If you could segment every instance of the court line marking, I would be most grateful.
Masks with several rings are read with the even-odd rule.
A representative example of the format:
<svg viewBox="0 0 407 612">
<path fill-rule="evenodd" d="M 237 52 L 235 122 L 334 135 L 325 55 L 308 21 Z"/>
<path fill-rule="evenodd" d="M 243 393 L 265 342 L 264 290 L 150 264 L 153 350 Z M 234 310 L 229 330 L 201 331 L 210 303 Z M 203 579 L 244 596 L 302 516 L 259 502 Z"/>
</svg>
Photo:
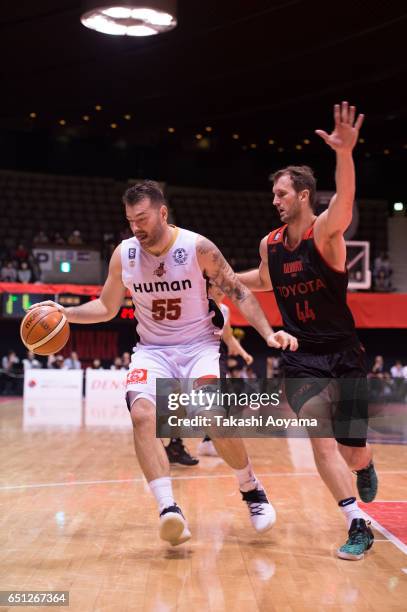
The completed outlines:
<svg viewBox="0 0 407 612">
<path fill-rule="evenodd" d="M 54 482 L 48 483 L 37 483 L 18 485 L 6 485 L 0 486 L 0 491 L 4 491 L 24 489 L 45 488 L 53 487 L 91 485 L 104 484 L 113 484 L 143 482 L 145 481 L 145 477 L 136 477 L 138 478 L 126 479 L 96 480 L 88 481 Z M 263 477 L 319 477 L 319 472 L 291 472 L 290 473 L 280 472 L 256 473 L 256 476 Z M 232 472 L 231 474 L 217 474 L 199 475 L 177 476 L 171 476 L 171 480 L 198 480 L 222 478 L 236 478 Z M 407 471 L 380 471 L 381 474 L 407 474 Z M 407 501 L 402 499 L 401 504 Z"/>
<path fill-rule="evenodd" d="M 407 545 L 405 544 L 398 538 L 383 526 L 377 521 L 371 517 L 368 513 L 363 510 L 362 512 L 365 516 L 371 523 L 373 528 L 380 532 L 383 535 L 402 552 L 407 556 Z"/>
</svg>

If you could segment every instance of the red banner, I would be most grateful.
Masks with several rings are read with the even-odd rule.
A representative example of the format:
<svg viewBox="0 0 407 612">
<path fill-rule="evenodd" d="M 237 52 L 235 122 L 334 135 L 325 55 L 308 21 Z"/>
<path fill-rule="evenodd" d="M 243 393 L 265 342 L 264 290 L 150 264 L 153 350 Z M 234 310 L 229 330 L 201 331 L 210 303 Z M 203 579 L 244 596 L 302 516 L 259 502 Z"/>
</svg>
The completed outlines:
<svg viewBox="0 0 407 612">
<path fill-rule="evenodd" d="M 356 322 L 357 328 L 407 328 L 407 294 L 389 293 L 350 293 L 348 295 L 348 303 Z M 7 283 L 0 283 L 0 292 L 15 293 L 37 293 L 62 294 L 67 293 L 79 295 L 98 295 L 103 287 L 95 285 L 58 285 Z M 260 292 L 255 294 L 267 316 L 271 325 L 281 326 L 281 318 L 278 310 L 273 292 Z M 247 321 L 236 307 L 227 298 L 225 301 L 231 309 L 231 323 L 235 326 L 244 326 L 248 325 Z"/>
</svg>

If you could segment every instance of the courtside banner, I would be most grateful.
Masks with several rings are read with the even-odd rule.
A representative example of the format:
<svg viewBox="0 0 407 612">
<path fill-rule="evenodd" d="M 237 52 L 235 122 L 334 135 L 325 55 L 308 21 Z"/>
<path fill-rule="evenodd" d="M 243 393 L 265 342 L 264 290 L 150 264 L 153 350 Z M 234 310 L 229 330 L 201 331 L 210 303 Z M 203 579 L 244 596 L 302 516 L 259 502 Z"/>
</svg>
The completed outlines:
<svg viewBox="0 0 407 612">
<path fill-rule="evenodd" d="M 74 427 L 78 428 L 82 426 L 82 398 L 79 397 L 75 400 L 65 400 L 61 397 L 55 398 L 32 398 L 24 398 L 23 409 L 23 425 L 24 429 L 31 429 L 37 427 Z"/>
<path fill-rule="evenodd" d="M 24 400 L 36 399 L 37 400 L 54 398 L 58 400 L 82 401 L 83 377 L 83 372 L 80 370 L 46 369 L 31 369 L 25 371 L 24 382 Z"/>
<path fill-rule="evenodd" d="M 350 379 L 318 378 L 254 379 L 228 379 L 204 378 L 200 379 L 158 379 L 156 384 L 157 400 L 156 437 L 201 437 L 205 435 L 215 437 L 332 437 L 351 445 L 361 445 L 366 438 L 376 433 L 392 435 L 398 431 L 407 431 L 407 413 L 406 406 L 407 386 L 394 389 L 394 395 L 388 394 L 388 388 L 376 389 L 370 380 L 362 378 Z"/>
<path fill-rule="evenodd" d="M 125 400 L 126 388 L 126 377 L 128 372 L 124 370 L 100 370 L 86 369 L 86 376 L 85 425 L 109 427 L 131 427 L 131 421 Z"/>
</svg>

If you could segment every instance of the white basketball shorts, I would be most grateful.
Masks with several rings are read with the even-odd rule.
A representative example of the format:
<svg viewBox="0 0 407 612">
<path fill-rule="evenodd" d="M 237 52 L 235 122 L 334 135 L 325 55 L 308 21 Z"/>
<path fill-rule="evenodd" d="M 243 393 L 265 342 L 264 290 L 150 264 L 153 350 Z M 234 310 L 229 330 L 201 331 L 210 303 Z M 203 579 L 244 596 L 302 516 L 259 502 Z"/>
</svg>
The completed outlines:
<svg viewBox="0 0 407 612">
<path fill-rule="evenodd" d="M 148 347 L 139 345 L 133 353 L 126 383 L 126 399 L 129 410 L 136 399 L 144 398 L 156 404 L 156 382 L 157 378 L 172 379 L 193 379 L 220 378 L 220 363 L 219 342 L 215 341 L 197 345 Z"/>
</svg>

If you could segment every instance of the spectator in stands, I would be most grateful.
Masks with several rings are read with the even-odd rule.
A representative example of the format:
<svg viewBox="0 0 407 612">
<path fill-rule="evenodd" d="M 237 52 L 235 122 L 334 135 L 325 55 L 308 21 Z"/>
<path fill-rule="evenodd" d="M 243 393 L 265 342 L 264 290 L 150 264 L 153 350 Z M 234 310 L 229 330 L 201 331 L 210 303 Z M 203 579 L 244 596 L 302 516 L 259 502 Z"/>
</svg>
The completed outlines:
<svg viewBox="0 0 407 612">
<path fill-rule="evenodd" d="M 47 360 L 47 366 L 45 366 L 49 369 L 53 368 L 53 365 L 55 361 L 55 354 L 49 354 Z"/>
<path fill-rule="evenodd" d="M 40 245 L 47 244 L 49 243 L 49 239 L 48 237 L 43 230 L 40 230 L 33 238 L 33 245 Z"/>
<path fill-rule="evenodd" d="M 28 261 L 28 263 L 32 272 L 33 277 L 31 282 L 37 282 L 37 283 L 42 281 L 42 273 L 40 265 L 39 266 L 38 256 L 34 256 L 34 254 L 30 253 Z"/>
<path fill-rule="evenodd" d="M 400 360 L 396 360 L 395 364 L 391 367 L 390 372 L 393 381 L 394 393 L 394 399 L 397 401 L 403 401 L 405 394 L 405 390 L 407 386 L 405 378 L 406 378 L 405 374 L 407 374 L 407 368 L 403 368 L 402 362 Z"/>
<path fill-rule="evenodd" d="M 99 358 L 95 358 L 92 363 L 91 369 L 100 370 L 100 369 L 104 369 Z"/>
<path fill-rule="evenodd" d="M 67 241 L 70 246 L 79 246 L 83 245 L 83 241 L 80 230 L 74 230 L 69 236 Z"/>
<path fill-rule="evenodd" d="M 59 232 L 55 232 L 52 240 L 53 244 L 60 245 L 65 245 L 66 243 L 65 239 L 63 237 Z"/>
<path fill-rule="evenodd" d="M 401 361 L 400 360 L 396 360 L 395 364 L 391 367 L 390 371 L 392 378 L 396 379 L 397 378 L 405 378 L 404 373 L 404 369 Z"/>
<path fill-rule="evenodd" d="M 110 369 L 113 370 L 123 370 L 127 369 L 123 366 L 122 359 L 122 358 L 118 356 L 114 359 L 114 363 L 111 365 Z"/>
<path fill-rule="evenodd" d="M 27 351 L 27 356 L 23 360 L 23 367 L 24 371 L 28 370 L 29 369 L 38 369 L 42 368 L 42 365 L 38 359 L 37 359 L 32 351 Z"/>
<path fill-rule="evenodd" d="M 14 254 L 14 257 L 18 262 L 20 264 L 27 261 L 29 256 L 29 252 L 27 248 L 21 243 L 20 243 L 17 248 Z"/>
<path fill-rule="evenodd" d="M 6 372 L 10 372 L 16 368 L 20 362 L 20 360 L 16 354 L 14 350 L 10 349 L 7 354 L 7 355 L 2 358 L 2 370 Z"/>
<path fill-rule="evenodd" d="M 14 265 L 12 261 L 7 261 L 0 271 L 0 281 L 5 282 L 17 282 L 17 270 Z"/>
<path fill-rule="evenodd" d="M 64 358 L 62 355 L 58 354 L 59 355 L 56 355 L 54 360 L 52 363 L 51 368 L 54 369 L 64 369 Z"/>
<path fill-rule="evenodd" d="M 1 378 L 1 393 L 4 395 L 21 395 L 21 377 L 20 360 L 14 350 L 9 350 L 6 356 L 2 357 L 2 371 L 3 375 Z"/>
<path fill-rule="evenodd" d="M 370 374 L 372 376 L 378 378 L 383 378 L 384 370 L 384 361 L 382 356 L 378 354 L 375 358 L 374 363 L 371 369 Z"/>
<path fill-rule="evenodd" d="M 130 366 L 131 359 L 130 354 L 129 352 L 124 352 L 122 355 L 122 365 L 124 369 L 128 369 Z"/>
<path fill-rule="evenodd" d="M 27 261 L 22 261 L 19 269 L 17 272 L 17 280 L 22 283 L 30 283 L 33 277 L 32 272 L 32 271 L 29 267 Z"/>
<path fill-rule="evenodd" d="M 379 256 L 375 258 L 373 270 L 374 286 L 377 291 L 392 291 L 392 283 L 391 278 L 393 273 L 389 259 L 387 253 L 382 252 Z"/>
<path fill-rule="evenodd" d="M 64 365 L 64 369 L 77 370 L 82 369 L 82 365 L 79 359 L 78 360 L 78 356 L 77 352 L 72 351 L 70 355 L 65 361 Z"/>
</svg>

